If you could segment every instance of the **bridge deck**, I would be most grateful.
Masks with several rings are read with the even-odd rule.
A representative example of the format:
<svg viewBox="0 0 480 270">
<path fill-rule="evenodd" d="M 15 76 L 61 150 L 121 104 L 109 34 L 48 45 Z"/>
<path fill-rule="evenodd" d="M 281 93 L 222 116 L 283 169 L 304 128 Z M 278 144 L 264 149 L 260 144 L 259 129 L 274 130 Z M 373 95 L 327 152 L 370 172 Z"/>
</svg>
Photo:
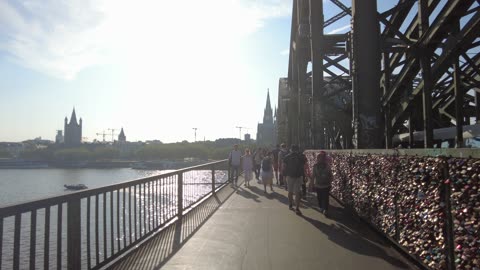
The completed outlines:
<svg viewBox="0 0 480 270">
<path fill-rule="evenodd" d="M 325 218 L 317 209 L 314 196 L 310 196 L 301 208 L 303 215 L 299 216 L 288 209 L 287 191 L 274 187 L 275 193 L 264 195 L 262 185 L 255 184 L 250 188 L 240 187 L 236 189 L 227 187 L 193 211 L 189 212 L 182 221 L 167 228 L 144 245 L 132 252 L 113 268 L 117 269 L 290 269 L 415 269 L 411 264 L 364 224 L 354 219 L 337 203 L 331 198 L 330 219 Z"/>
</svg>

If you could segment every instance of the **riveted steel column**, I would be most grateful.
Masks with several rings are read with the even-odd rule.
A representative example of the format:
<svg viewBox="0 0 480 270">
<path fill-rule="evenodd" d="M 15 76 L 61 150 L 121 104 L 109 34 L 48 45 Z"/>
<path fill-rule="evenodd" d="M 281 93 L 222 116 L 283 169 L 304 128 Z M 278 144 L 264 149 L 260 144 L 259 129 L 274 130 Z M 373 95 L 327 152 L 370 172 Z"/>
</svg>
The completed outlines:
<svg viewBox="0 0 480 270">
<path fill-rule="evenodd" d="M 463 112 L 463 92 L 461 80 L 460 75 L 461 70 L 458 56 L 455 56 L 453 62 L 454 60 L 453 67 L 454 71 L 453 72 L 454 85 L 455 101 L 455 107 L 456 129 L 456 139 L 455 137 L 456 144 L 455 148 L 460 148 L 464 147 L 463 136 L 464 115 Z M 460 27 L 459 22 L 456 23 L 458 24 L 454 26 L 453 34 L 457 34 Z"/>
<path fill-rule="evenodd" d="M 480 96 L 479 89 L 475 89 L 475 111 L 476 123 L 479 124 L 480 122 Z"/>
<path fill-rule="evenodd" d="M 409 136 L 409 146 L 410 148 L 414 148 L 415 143 L 414 138 L 413 131 L 414 133 L 413 120 L 413 113 L 411 110 L 409 113 L 409 117 L 408 122 L 409 122 L 408 126 Z"/>
<path fill-rule="evenodd" d="M 380 82 L 380 51 L 379 36 L 380 30 L 377 12 L 377 5 L 376 0 L 352 0 L 352 67 L 353 109 L 354 145 L 356 149 L 374 148 L 378 148 L 382 147 L 382 136 L 383 132 L 381 126 L 382 119 L 380 97 L 381 97 Z"/>
<path fill-rule="evenodd" d="M 323 121 L 322 104 L 321 96 L 323 92 L 323 85 L 324 81 L 323 70 L 323 60 L 324 50 L 323 46 L 326 46 L 322 43 L 324 35 L 323 29 L 324 24 L 323 5 L 323 1 L 313 0 L 309 0 L 310 8 L 309 21 L 310 19 L 310 39 L 311 51 L 312 73 L 312 91 L 311 114 L 311 131 L 312 144 L 314 149 L 321 149 L 325 148 L 325 142 Z"/>
<path fill-rule="evenodd" d="M 298 74 L 298 86 L 297 91 L 298 97 L 297 101 L 298 115 L 297 121 L 298 139 L 298 144 L 303 147 L 307 144 L 310 144 L 306 140 L 307 136 L 306 135 L 307 131 L 306 126 L 307 128 L 306 121 L 308 120 L 308 116 L 306 114 L 306 106 L 307 106 L 305 98 L 307 79 L 306 73 L 307 71 L 307 67 L 306 52 L 302 49 L 300 53 L 301 55 L 299 62 L 297 66 Z"/>
<path fill-rule="evenodd" d="M 390 106 L 389 104 L 383 108 L 384 112 L 385 120 L 384 118 L 385 132 L 385 148 L 388 149 L 392 148 L 392 142 L 393 134 L 391 122 L 390 117 L 391 119 L 390 110 Z M 384 74 L 385 74 L 383 85 L 383 90 L 384 96 L 388 91 L 389 88 L 390 90 L 390 64 L 389 53 L 387 52 L 386 51 L 383 55 Z"/>
<path fill-rule="evenodd" d="M 427 48 L 420 48 L 419 52 L 420 58 L 420 63 L 422 71 L 422 76 L 424 84 L 423 91 L 423 114 L 424 138 L 424 148 L 433 148 L 433 138 L 432 103 L 432 94 L 433 82 L 432 78 L 430 61 L 429 52 Z M 427 33 L 429 26 L 429 21 L 428 0 L 419 0 L 418 12 L 419 28 L 419 37 L 421 38 L 423 34 Z"/>
</svg>

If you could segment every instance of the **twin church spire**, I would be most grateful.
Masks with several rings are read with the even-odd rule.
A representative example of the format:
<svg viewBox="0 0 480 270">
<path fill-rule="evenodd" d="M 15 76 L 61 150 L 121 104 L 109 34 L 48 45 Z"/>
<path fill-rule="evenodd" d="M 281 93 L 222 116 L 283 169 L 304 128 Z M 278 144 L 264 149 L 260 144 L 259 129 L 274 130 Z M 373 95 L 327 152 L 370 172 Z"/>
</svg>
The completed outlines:
<svg viewBox="0 0 480 270">
<path fill-rule="evenodd" d="M 64 130 L 64 141 L 66 146 L 77 146 L 81 144 L 82 136 L 82 119 L 80 118 L 78 124 L 75 109 L 74 107 L 72 113 L 69 124 L 67 117 L 65 117 Z"/>
</svg>

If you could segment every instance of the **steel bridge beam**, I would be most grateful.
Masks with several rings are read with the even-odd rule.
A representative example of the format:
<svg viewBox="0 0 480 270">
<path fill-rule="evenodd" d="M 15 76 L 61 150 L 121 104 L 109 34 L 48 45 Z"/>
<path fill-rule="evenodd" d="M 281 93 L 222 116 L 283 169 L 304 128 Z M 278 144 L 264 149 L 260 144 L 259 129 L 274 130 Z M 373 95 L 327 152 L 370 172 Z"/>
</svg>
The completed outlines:
<svg viewBox="0 0 480 270">
<path fill-rule="evenodd" d="M 377 17 L 377 9 L 376 0 L 352 0 L 352 21 L 353 25 L 352 38 L 352 55 L 353 97 L 353 115 L 354 145 L 356 149 L 375 148 L 382 148 L 382 123 L 380 109 L 380 60 L 379 23 Z"/>
<path fill-rule="evenodd" d="M 311 108 L 311 135 L 313 148 L 318 149 L 325 148 L 324 123 L 322 108 L 321 97 L 324 91 L 323 86 L 324 79 L 323 70 L 324 45 L 322 44 L 324 40 L 324 34 L 323 30 L 324 26 L 323 5 L 323 1 L 309 0 L 310 7 L 309 10 L 310 32 L 310 38 L 312 70 L 312 86 L 311 101 L 312 99 Z"/>
</svg>

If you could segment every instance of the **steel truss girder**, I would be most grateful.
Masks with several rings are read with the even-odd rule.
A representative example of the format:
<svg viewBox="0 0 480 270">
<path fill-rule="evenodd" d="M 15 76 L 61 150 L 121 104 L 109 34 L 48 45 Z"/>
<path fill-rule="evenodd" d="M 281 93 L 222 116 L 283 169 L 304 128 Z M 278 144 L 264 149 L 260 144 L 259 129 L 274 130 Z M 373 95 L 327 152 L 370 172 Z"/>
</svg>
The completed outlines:
<svg viewBox="0 0 480 270">
<path fill-rule="evenodd" d="M 409 50 L 412 54 L 407 60 L 400 74 L 390 90 L 383 98 L 383 106 L 385 106 L 401 87 L 406 82 L 412 80 L 419 70 L 418 59 L 419 49 L 426 49 L 429 44 L 430 46 L 433 40 L 442 40 L 447 37 L 444 29 L 449 28 L 450 24 L 461 10 L 458 9 L 462 7 L 466 10 L 470 5 L 466 4 L 466 2 L 473 2 L 473 0 L 454 0 L 447 5 L 435 19 L 431 27 L 417 42 L 413 48 Z M 418 29 L 418 22 L 414 27 Z M 432 48 L 430 51 L 434 51 Z"/>
<path fill-rule="evenodd" d="M 440 107 L 444 108 L 449 107 L 445 105 L 445 102 L 449 103 L 449 99 L 453 97 L 452 93 L 454 89 L 454 86 L 453 79 L 449 84 L 438 96 L 433 104 L 433 109 L 436 109 Z M 475 76 L 475 77 L 479 77 L 480 75 L 477 71 L 478 67 L 476 66 L 480 65 L 480 55 L 479 55 L 474 59 L 472 63 L 468 65 L 466 64 L 465 63 L 462 67 L 461 78 L 462 81 L 469 79 Z M 474 74 L 476 73 L 477 75 Z M 472 100 L 467 100 L 470 101 Z"/>
<path fill-rule="evenodd" d="M 336 103 L 332 102 L 336 95 L 346 94 L 350 91 L 351 85 L 348 81 L 343 79 L 338 73 L 349 74 L 349 70 L 342 65 L 340 61 L 347 59 L 347 46 L 348 34 L 335 34 L 327 35 L 323 34 L 323 30 L 313 32 L 306 38 L 311 40 L 300 39 L 301 33 L 301 28 L 308 29 L 309 23 L 311 28 L 312 17 L 314 22 L 320 23 L 318 19 L 322 17 L 320 25 L 324 28 L 344 17 L 351 14 L 351 8 L 347 7 L 337 0 L 330 0 L 341 9 L 341 12 L 325 22 L 323 20 L 322 12 L 315 11 L 312 15 L 309 6 L 313 4 L 318 5 L 317 0 L 294 0 L 292 12 L 292 24 L 290 44 L 290 51 L 288 81 L 294 98 L 300 102 L 296 108 L 291 107 L 297 112 L 295 112 L 300 118 L 302 106 L 311 106 L 312 119 L 314 119 L 315 111 L 317 107 L 309 104 L 301 104 L 300 99 L 305 99 L 305 95 L 299 87 L 309 80 L 314 83 L 312 72 L 307 73 L 298 67 L 309 61 L 315 61 L 316 65 L 312 65 L 312 71 L 317 70 L 315 82 L 316 88 L 311 88 L 312 94 L 310 100 L 311 104 L 318 104 L 322 108 L 328 108 L 327 110 L 342 111 L 344 108 L 337 107 Z M 318 137 L 315 141 L 323 141 L 317 147 L 327 141 L 331 130 L 335 130 L 336 134 L 341 131 L 344 140 L 350 126 L 340 127 L 333 121 L 321 120 L 321 122 L 308 124 L 303 118 L 298 120 L 305 122 L 304 126 L 310 125 L 311 129 L 317 133 L 324 133 L 325 139 Z M 343 125 L 350 122 L 348 112 L 343 111 L 341 123 Z M 328 80 L 323 79 L 323 74 L 328 74 L 332 77 Z M 317 41 L 312 42 L 316 33 L 322 33 L 316 35 Z M 317 59 L 312 59 L 312 55 L 316 55 Z M 332 119 L 337 115 L 333 112 Z M 317 78 L 322 78 L 320 83 Z M 330 90 L 325 92 L 326 87 Z M 318 127 L 315 129 L 313 124 Z M 291 141 L 297 143 L 297 141 L 293 140 Z M 319 113 L 325 109 L 321 109 Z M 315 91 L 315 98 L 313 95 Z"/>
<path fill-rule="evenodd" d="M 432 81 L 436 82 L 447 70 L 451 66 L 452 60 L 463 52 L 466 45 L 471 44 L 478 36 L 480 29 L 480 13 L 476 13 L 464 26 L 456 37 L 450 39 L 451 44 L 446 46 L 447 47 L 440 56 L 434 63 L 431 69 L 432 71 Z M 411 93 L 400 99 L 398 110 L 391 119 L 392 123 L 393 127 L 398 120 L 402 117 L 410 102 L 416 95 L 420 93 L 424 85 L 424 81 L 422 81 Z M 396 91 L 404 81 L 409 78 L 404 75 L 412 72 L 416 73 L 414 65 L 417 59 L 411 59 L 407 65 L 407 70 L 402 73 L 403 77 L 399 78 L 399 79 L 391 91 Z M 443 30 L 440 26 L 434 25 L 433 29 L 427 32 L 426 36 L 422 38 L 421 44 L 425 46 L 435 37 L 434 33 Z M 451 23 L 451 17 L 439 18 L 439 20 L 445 19 L 447 25 L 443 25 L 441 26 L 448 27 L 448 23 Z M 449 15 L 453 16 L 452 13 L 459 12 L 459 10 L 449 9 Z M 461 3 L 465 3 L 469 0 L 462 0 Z M 433 34 L 429 35 L 428 36 L 428 32 Z M 464 7 L 466 12 L 467 7 Z M 446 32 L 444 38 L 447 35 Z"/>
<path fill-rule="evenodd" d="M 407 57 L 406 54 L 411 52 L 411 49 L 405 48 L 396 53 L 393 54 L 389 61 L 390 63 L 391 71 L 398 67 L 405 64 L 407 60 L 406 59 L 402 61 L 403 56 Z M 389 26 L 399 28 L 404 21 L 407 17 L 408 13 L 413 5 L 410 5 L 409 8 L 400 9 L 399 13 L 395 13 L 392 17 L 391 22 Z M 415 15 L 412 21 L 408 26 L 405 32 L 405 36 L 411 39 L 411 36 L 418 32 L 418 17 L 419 16 Z M 428 9 L 430 15 L 440 2 L 440 0 L 430 0 L 429 3 L 429 7 Z M 387 25 L 382 35 L 384 39 L 393 36 L 393 31 L 389 30 Z M 387 96 L 385 96 L 381 99 L 389 101 L 395 93 L 390 91 Z M 384 81 L 385 79 L 385 74 L 383 74 L 381 80 Z M 386 106 L 386 102 L 384 101 L 382 106 Z"/>
</svg>

